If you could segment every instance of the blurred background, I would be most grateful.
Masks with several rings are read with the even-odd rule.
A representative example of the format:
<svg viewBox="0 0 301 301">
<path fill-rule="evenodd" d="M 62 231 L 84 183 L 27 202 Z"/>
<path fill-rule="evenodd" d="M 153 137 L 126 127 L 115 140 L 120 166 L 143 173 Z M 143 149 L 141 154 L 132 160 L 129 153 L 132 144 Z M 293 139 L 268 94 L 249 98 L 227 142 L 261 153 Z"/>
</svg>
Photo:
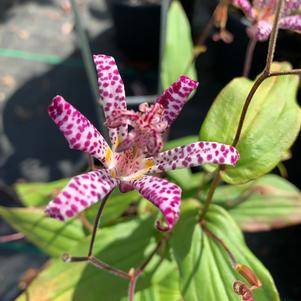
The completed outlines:
<svg viewBox="0 0 301 301">
<path fill-rule="evenodd" d="M 21 206 L 13 185 L 18 181 L 38 181 L 43 182 L 76 175 L 87 168 L 87 157 L 79 152 L 69 150 L 67 143 L 47 114 L 47 107 L 53 97 L 58 94 L 63 96 L 99 127 L 98 111 L 95 100 L 95 92 L 81 52 L 83 46 L 82 33 L 87 38 L 92 53 L 114 55 L 126 88 L 126 93 L 133 107 L 142 100 L 153 100 L 160 90 L 159 79 L 161 6 L 159 1 L 148 1 L 140 5 L 139 1 L 111 0 L 77 0 L 75 12 L 69 0 L 0 0 L 0 205 L 9 206 Z M 241 75 L 245 49 L 248 42 L 244 26 L 240 21 L 241 15 L 231 13 L 228 23 L 228 30 L 234 34 L 234 43 L 213 42 L 209 37 L 207 44 L 207 51 L 199 57 L 196 63 L 200 85 L 197 93 L 192 100 L 188 103 L 172 128 L 169 138 L 175 138 L 198 133 L 201 124 L 213 100 L 222 87 L 234 77 Z M 246 235 L 248 245 L 270 271 L 284 300 L 301 300 L 301 260 L 299 255 L 301 250 L 301 225 L 278 230 Z M 30 268 L 40 268 L 47 259 L 45 255 L 26 240 L 0 243 L 0 301 L 11 301 L 21 292 L 18 284 L 22 275 Z M 181 1 L 192 26 L 193 37 L 196 41 L 209 19 L 217 2 L 213 0 Z M 300 68 L 301 56 L 301 39 L 299 34 L 285 32 L 280 33 L 275 60 L 289 60 L 296 67 Z M 290 180 L 301 189 L 300 176 L 300 137 L 293 149 L 294 160 L 289 160 L 285 162 Z M 256 48 L 254 62 L 251 72 L 253 78 L 261 71 L 264 65 L 267 43 L 260 43 Z M 0 220 L 0 236 L 14 232 L 4 221 Z M 74 12 L 80 16 L 81 26 L 75 21 Z"/>
</svg>

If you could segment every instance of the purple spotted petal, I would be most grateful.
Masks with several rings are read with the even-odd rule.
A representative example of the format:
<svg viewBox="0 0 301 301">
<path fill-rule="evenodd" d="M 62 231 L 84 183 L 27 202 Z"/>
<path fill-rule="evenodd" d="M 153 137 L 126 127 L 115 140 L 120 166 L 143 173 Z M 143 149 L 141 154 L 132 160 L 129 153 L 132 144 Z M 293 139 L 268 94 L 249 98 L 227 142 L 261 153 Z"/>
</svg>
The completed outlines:
<svg viewBox="0 0 301 301">
<path fill-rule="evenodd" d="M 284 10 L 284 14 L 287 15 L 294 13 L 301 5 L 301 0 L 285 0 Z"/>
<path fill-rule="evenodd" d="M 116 110 L 126 110 L 126 104 L 124 86 L 122 79 L 120 75 L 116 64 L 114 58 L 109 56 L 103 55 L 95 55 L 93 56 L 97 71 L 98 77 L 98 84 L 100 96 L 103 102 L 103 107 L 106 118 L 112 118 L 117 114 Z M 127 133 L 127 127 L 128 126 L 124 125 L 119 127 L 113 128 L 109 128 L 109 134 L 113 147 L 113 149 L 123 140 Z"/>
<path fill-rule="evenodd" d="M 231 1 L 232 5 L 233 5 L 241 9 L 246 16 L 251 17 L 252 15 L 252 7 L 249 1 L 247 0 L 233 0 Z"/>
<path fill-rule="evenodd" d="M 254 38 L 259 41 L 266 41 L 269 37 L 270 34 L 272 30 L 272 24 L 263 20 L 261 21 L 260 21 L 254 25 L 251 26 L 247 28 L 247 33 L 249 37 L 253 39 Z"/>
<path fill-rule="evenodd" d="M 165 119 L 168 123 L 167 129 L 173 122 L 177 117 L 181 111 L 188 98 L 192 91 L 196 89 L 198 85 L 198 82 L 189 78 L 185 76 L 180 76 L 178 80 L 162 93 L 155 102 L 160 104 L 164 107 L 165 111 L 164 110 Z"/>
<path fill-rule="evenodd" d="M 111 178 L 107 171 L 103 169 L 99 169 L 101 170 L 94 171 L 81 175 L 74 177 L 57 197 L 49 203 L 46 209 L 46 213 L 51 217 L 61 220 L 65 220 L 73 216 L 96 203 L 98 201 L 103 199 L 118 183 L 115 179 Z"/>
<path fill-rule="evenodd" d="M 239 154 L 236 149 L 232 146 L 214 142 L 197 142 L 185 146 L 177 147 L 173 149 L 160 153 L 157 157 L 151 158 L 154 162 L 154 166 L 150 168 L 149 173 L 166 171 L 178 168 L 183 168 L 197 166 L 206 163 L 215 163 L 220 164 L 235 165 L 239 158 Z"/>
<path fill-rule="evenodd" d="M 280 28 L 285 29 L 297 31 L 301 31 L 301 15 L 295 15 L 297 16 L 293 16 L 282 18 L 280 21 Z"/>
<path fill-rule="evenodd" d="M 68 141 L 70 148 L 83 151 L 93 156 L 99 160 L 106 166 L 105 159 L 106 152 L 110 150 L 106 142 L 102 136 L 95 127 L 91 124 L 89 120 L 84 116 L 62 97 L 57 95 L 53 100 L 48 109 L 48 113 Z"/>
<path fill-rule="evenodd" d="M 161 211 L 165 218 L 166 224 L 165 226 L 160 223 L 160 221 L 156 221 L 156 227 L 161 231 L 169 231 L 173 228 L 177 221 L 179 217 L 181 200 L 181 189 L 176 185 L 167 181 L 167 180 L 161 178 L 149 176 L 145 176 L 137 180 L 132 183 L 133 187 L 141 193 L 143 197 L 144 197 L 150 201 Z"/>
</svg>

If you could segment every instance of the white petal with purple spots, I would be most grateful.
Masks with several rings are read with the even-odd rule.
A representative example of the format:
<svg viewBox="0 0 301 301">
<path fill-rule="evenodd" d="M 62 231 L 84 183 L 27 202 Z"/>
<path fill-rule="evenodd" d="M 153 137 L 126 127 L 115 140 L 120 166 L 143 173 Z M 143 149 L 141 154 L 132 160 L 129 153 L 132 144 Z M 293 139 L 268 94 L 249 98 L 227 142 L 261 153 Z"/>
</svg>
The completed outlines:
<svg viewBox="0 0 301 301">
<path fill-rule="evenodd" d="M 48 112 L 50 116 L 59 128 L 67 140 L 70 148 L 82 151 L 87 153 L 93 156 L 102 162 L 106 166 L 105 158 L 107 151 L 110 151 L 109 147 L 105 140 L 96 128 L 92 125 L 88 119 L 84 116 L 62 97 L 57 95 L 53 100 L 48 109 Z"/>
<path fill-rule="evenodd" d="M 193 80 L 186 76 L 180 76 L 178 80 L 174 83 L 159 96 L 156 102 L 163 106 L 164 110 L 164 115 L 165 119 L 168 123 L 168 129 L 173 122 L 178 116 L 187 100 L 192 91 L 198 87 L 198 81 Z"/>
<path fill-rule="evenodd" d="M 291 16 L 283 18 L 280 20 L 280 24 L 279 24 L 281 29 L 285 29 L 297 31 L 301 31 L 301 15 L 297 15 L 295 16 Z"/>
<path fill-rule="evenodd" d="M 178 147 L 161 153 L 157 156 L 149 159 L 154 161 L 154 166 L 150 168 L 149 172 L 161 172 L 175 169 L 180 168 L 184 168 L 196 166 L 207 163 L 215 163 L 220 164 L 235 165 L 239 158 L 239 154 L 236 149 L 232 146 L 214 142 L 201 141 L 184 146 Z"/>
<path fill-rule="evenodd" d="M 118 181 L 114 179 L 109 175 L 108 171 L 104 169 L 99 169 L 101 170 L 94 171 L 81 175 L 74 177 L 57 197 L 49 203 L 46 209 L 46 213 L 51 217 L 61 220 L 65 220 L 75 215 L 99 201 L 105 198 L 108 193 L 116 186 L 118 185 Z"/>
<path fill-rule="evenodd" d="M 161 211 L 165 218 L 166 226 L 162 225 L 159 220 L 156 223 L 156 227 L 161 231 L 169 231 L 173 228 L 177 221 L 179 217 L 181 200 L 181 189 L 176 185 L 167 181 L 167 180 L 161 178 L 150 176 L 145 176 L 137 180 L 132 182 L 133 187 L 141 193 L 143 197 L 144 197 L 150 201 Z"/>
<path fill-rule="evenodd" d="M 103 107 L 106 118 L 110 118 L 113 117 L 117 110 L 126 110 L 126 103 L 124 85 L 121 77 L 118 70 L 117 66 L 113 57 L 105 55 L 95 55 L 93 56 L 97 71 L 98 77 L 98 84 L 100 97 L 103 102 Z M 127 133 L 127 126 L 123 125 L 117 128 L 109 128 L 109 135 L 114 149 L 125 137 Z"/>
</svg>

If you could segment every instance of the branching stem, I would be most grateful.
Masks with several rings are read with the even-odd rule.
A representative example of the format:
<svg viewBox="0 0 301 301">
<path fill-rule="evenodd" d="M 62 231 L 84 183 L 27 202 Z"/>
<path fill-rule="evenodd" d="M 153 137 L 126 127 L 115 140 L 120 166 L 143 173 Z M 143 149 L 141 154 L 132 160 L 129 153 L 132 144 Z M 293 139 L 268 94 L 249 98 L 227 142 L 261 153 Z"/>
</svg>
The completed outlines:
<svg viewBox="0 0 301 301">
<path fill-rule="evenodd" d="M 279 27 L 279 22 L 283 6 L 284 0 L 278 0 L 276 10 L 275 17 L 272 30 L 269 41 L 268 51 L 267 55 L 266 64 L 262 73 L 258 77 L 254 83 L 245 101 L 241 114 L 236 132 L 235 137 L 232 143 L 233 146 L 236 147 L 240 139 L 241 134 L 243 126 L 249 106 L 257 90 L 264 80 L 272 76 L 276 76 L 292 74 L 300 74 L 301 70 L 297 69 L 289 71 L 279 72 L 271 72 L 271 66 L 273 61 L 276 44 L 278 35 Z M 210 206 L 215 191 L 221 178 L 220 171 L 226 168 L 225 166 L 220 166 L 217 170 L 217 172 L 211 184 L 205 203 L 202 213 L 200 217 L 200 222 L 203 221 Z"/>
<path fill-rule="evenodd" d="M 95 240 L 96 235 L 101 216 L 106 203 L 112 191 L 111 192 L 107 194 L 107 195 L 102 201 L 100 205 L 99 209 L 97 213 L 93 227 L 91 239 L 89 249 L 88 256 L 92 256 L 93 255 L 93 251 Z"/>
<path fill-rule="evenodd" d="M 199 220 L 201 222 L 203 221 L 209 208 L 212 201 L 213 196 L 216 189 L 221 179 L 220 170 L 221 172 L 221 165 L 217 170 L 210 187 L 208 192 L 207 197 L 204 204 L 204 207 L 201 213 Z"/>
<path fill-rule="evenodd" d="M 136 283 L 138 279 L 145 269 L 150 262 L 151 260 L 161 247 L 163 244 L 167 239 L 167 237 L 163 236 L 158 242 L 155 248 L 154 249 L 146 259 L 140 266 L 139 268 L 135 269 L 131 269 L 129 273 L 130 280 L 128 292 L 128 299 L 129 301 L 133 301 L 135 292 Z"/>
</svg>

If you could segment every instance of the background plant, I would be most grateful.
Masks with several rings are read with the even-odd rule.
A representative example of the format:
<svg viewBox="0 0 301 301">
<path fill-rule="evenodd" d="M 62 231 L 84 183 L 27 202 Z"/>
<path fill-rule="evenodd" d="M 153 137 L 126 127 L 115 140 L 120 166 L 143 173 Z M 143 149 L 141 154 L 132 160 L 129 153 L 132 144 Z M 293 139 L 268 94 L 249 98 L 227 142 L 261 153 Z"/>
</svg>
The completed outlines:
<svg viewBox="0 0 301 301">
<path fill-rule="evenodd" d="M 300 222 L 300 192 L 292 184 L 276 175 L 266 175 L 282 158 L 284 153 L 290 148 L 300 129 L 300 110 L 296 103 L 296 93 L 298 85 L 298 70 L 291 70 L 288 63 L 272 64 L 281 9 L 280 0 L 271 37 L 266 67 L 254 82 L 243 78 L 234 79 L 219 94 L 200 129 L 200 139 L 231 143 L 237 147 L 241 155 L 241 160 L 236 168 L 207 166 L 203 172 L 194 174 L 188 169 L 167 172 L 167 176 L 183 188 L 183 201 L 180 220 L 172 235 L 162 236 L 153 229 L 154 217 L 157 213 L 143 199 L 138 200 L 138 196 L 135 192 L 122 195 L 115 193 L 111 196 L 101 220 L 102 229 L 95 240 L 96 257 L 124 271 L 129 271 L 147 261 L 152 251 L 156 250 L 146 267 L 136 288 L 135 300 L 238 300 L 242 298 L 234 293 L 232 286 L 238 279 L 246 284 L 250 278 L 239 271 L 239 263 L 250 267 L 262 284 L 261 288 L 254 290 L 254 300 L 278 300 L 279 298 L 271 277 L 268 272 L 245 245 L 240 228 L 247 230 L 272 229 Z M 41 296 L 47 300 L 95 300 L 98 295 L 104 300 L 127 300 L 127 282 L 82 263 L 68 265 L 55 258 L 65 252 L 86 254 L 89 243 L 89 230 L 97 209 L 92 207 L 82 216 L 67 223 L 61 223 L 44 217 L 43 209 L 31 207 L 44 207 L 65 184 L 66 180 L 53 183 L 41 184 L 18 184 L 17 188 L 27 208 L 1 208 L 0 214 L 20 232 L 54 258 L 27 290 L 31 300 L 41 300 Z M 167 144 L 166 148 L 198 140 L 199 137 L 187 137 Z M 230 185 L 217 186 L 221 179 Z M 26 300 L 25 294 L 18 299 Z"/>
</svg>

